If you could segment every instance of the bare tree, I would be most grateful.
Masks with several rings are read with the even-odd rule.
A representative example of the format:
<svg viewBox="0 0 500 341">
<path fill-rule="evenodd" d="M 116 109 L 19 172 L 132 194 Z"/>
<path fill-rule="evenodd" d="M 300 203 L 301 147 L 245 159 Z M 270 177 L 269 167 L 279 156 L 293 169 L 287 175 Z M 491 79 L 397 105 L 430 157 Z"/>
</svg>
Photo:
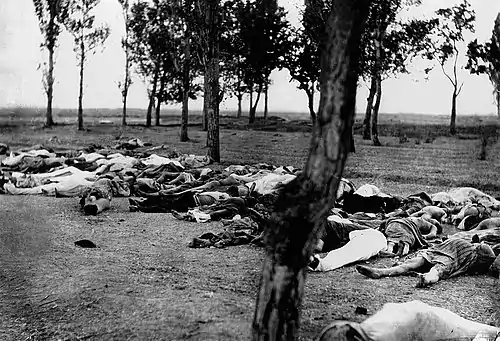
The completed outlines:
<svg viewBox="0 0 500 341">
<path fill-rule="evenodd" d="M 355 110 L 355 104 L 358 76 L 359 46 L 364 24 L 368 14 L 369 0 L 332 0 L 332 10 L 328 20 L 326 39 L 322 45 L 320 85 L 321 89 L 320 103 L 317 120 L 314 126 L 308 157 L 302 173 L 293 181 L 287 184 L 275 203 L 275 210 L 266 229 L 266 254 L 263 265 L 263 271 L 258 292 L 253 324 L 253 340 L 295 340 L 299 326 L 300 308 L 302 302 L 307 263 L 317 239 L 317 235 L 323 228 L 329 211 L 332 206 L 350 147 L 350 139 Z"/>
</svg>

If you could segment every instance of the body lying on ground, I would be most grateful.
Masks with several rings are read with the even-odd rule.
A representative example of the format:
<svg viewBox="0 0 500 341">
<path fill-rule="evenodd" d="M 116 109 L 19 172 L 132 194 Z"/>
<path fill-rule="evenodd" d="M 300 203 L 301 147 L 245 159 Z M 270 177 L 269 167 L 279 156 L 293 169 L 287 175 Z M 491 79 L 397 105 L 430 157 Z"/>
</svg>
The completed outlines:
<svg viewBox="0 0 500 341">
<path fill-rule="evenodd" d="M 468 320 L 446 309 L 429 305 L 416 300 L 404 303 L 387 303 L 376 313 L 361 323 L 345 321 L 334 321 L 322 331 L 317 339 L 319 341 L 413 341 L 417 340 L 424 341 L 447 340 L 496 340 L 500 329 L 492 326 Z"/>
<path fill-rule="evenodd" d="M 430 247 L 417 253 L 415 257 L 407 260 L 401 264 L 390 268 L 377 268 L 361 265 L 356 266 L 358 272 L 370 278 L 377 279 L 384 277 L 390 277 L 406 275 L 416 275 L 420 278 L 417 283 L 417 287 L 423 287 L 431 285 L 441 280 L 464 274 L 481 273 L 485 275 L 496 258 L 495 253 L 489 245 L 482 243 L 472 243 L 468 241 L 460 239 L 448 239 L 442 243 Z M 416 273 L 416 271 L 427 271 L 422 274 Z"/>
<path fill-rule="evenodd" d="M 385 221 L 381 228 L 381 230 L 387 238 L 387 246 L 386 255 L 398 255 L 402 256 L 407 255 L 410 251 L 414 251 L 426 246 L 429 246 L 427 240 L 436 238 L 438 233 L 441 233 L 441 226 L 438 221 L 431 218 L 424 219 L 423 217 L 410 217 L 406 218 L 392 218 Z"/>
<path fill-rule="evenodd" d="M 91 187 L 83 192 L 82 197 L 80 200 L 80 204 L 84 211 L 88 215 L 96 215 L 101 212 L 105 210 L 110 208 L 110 204 L 113 196 L 112 182 L 113 181 L 107 178 L 102 178 L 95 181 Z"/>
</svg>

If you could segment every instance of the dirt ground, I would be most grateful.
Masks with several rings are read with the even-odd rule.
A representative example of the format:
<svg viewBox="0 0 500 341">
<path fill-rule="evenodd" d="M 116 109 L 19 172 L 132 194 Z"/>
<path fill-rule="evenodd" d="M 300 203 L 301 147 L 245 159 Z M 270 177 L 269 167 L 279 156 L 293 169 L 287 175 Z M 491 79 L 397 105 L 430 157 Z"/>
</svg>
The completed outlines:
<svg viewBox="0 0 500 341">
<path fill-rule="evenodd" d="M 2 195 L 0 199 L 3 214 L 0 231 L 0 340 L 248 340 L 264 250 L 254 246 L 240 246 L 223 249 L 193 249 L 186 247 L 190 239 L 205 232 L 222 230 L 221 223 L 198 224 L 178 221 L 169 214 L 149 214 L 129 211 L 127 198 L 115 198 L 110 210 L 96 217 L 86 217 L 79 210 L 77 199 Z M 365 307 L 371 315 L 386 302 L 404 302 L 416 299 L 451 310 L 466 318 L 488 324 L 497 324 L 500 320 L 496 313 L 498 307 L 497 280 L 487 276 L 468 276 L 447 280 L 427 289 L 415 289 L 415 278 L 405 277 L 374 280 L 363 277 L 350 265 L 334 272 L 308 274 L 302 315 L 301 340 L 310 340 L 333 319 L 364 320 L 367 316 L 354 314 L 357 306 Z M 489 147 L 487 161 L 477 161 L 479 138 L 439 137 L 431 143 L 400 142 L 396 137 L 381 137 L 384 147 L 376 147 L 356 136 L 357 151 L 349 159 L 345 175 L 357 185 L 373 183 L 387 193 L 404 195 L 423 190 L 431 193 L 454 186 L 473 185 L 499 197 L 497 145 Z M 222 165 L 262 162 L 302 167 L 309 142 L 309 132 L 274 132 L 222 129 L 221 134 Z M 40 144 L 57 149 L 78 148 L 94 143 L 114 145 L 120 132 L 118 127 L 96 125 L 83 132 L 76 132 L 74 126 L 65 125 L 45 130 L 38 125 L 13 126 L 3 125 L 1 131 L 0 141 L 17 148 Z M 190 129 L 191 142 L 178 143 L 178 127 L 152 127 L 131 126 L 121 133 L 120 138 L 138 137 L 155 145 L 164 144 L 167 149 L 204 155 L 204 134 L 196 127 Z M 73 244 L 78 239 L 90 239 L 98 245 L 97 249 L 82 249 Z M 375 259 L 368 262 L 388 266 L 395 260 Z"/>
</svg>

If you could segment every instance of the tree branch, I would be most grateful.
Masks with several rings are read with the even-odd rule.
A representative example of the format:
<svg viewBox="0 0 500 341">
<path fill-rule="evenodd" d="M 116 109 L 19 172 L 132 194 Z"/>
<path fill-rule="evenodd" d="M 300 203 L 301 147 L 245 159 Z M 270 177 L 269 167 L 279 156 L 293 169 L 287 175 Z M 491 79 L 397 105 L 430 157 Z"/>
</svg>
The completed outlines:
<svg viewBox="0 0 500 341">
<path fill-rule="evenodd" d="M 453 86 L 454 84 L 455 86 L 455 84 L 450 76 L 449 76 L 444 67 L 444 63 L 442 61 L 440 64 L 443 72 L 448 79 L 449 79 Z"/>
<path fill-rule="evenodd" d="M 461 91 L 464 84 L 464 82 L 462 82 L 457 92 L 457 97 L 459 95 Z"/>
</svg>

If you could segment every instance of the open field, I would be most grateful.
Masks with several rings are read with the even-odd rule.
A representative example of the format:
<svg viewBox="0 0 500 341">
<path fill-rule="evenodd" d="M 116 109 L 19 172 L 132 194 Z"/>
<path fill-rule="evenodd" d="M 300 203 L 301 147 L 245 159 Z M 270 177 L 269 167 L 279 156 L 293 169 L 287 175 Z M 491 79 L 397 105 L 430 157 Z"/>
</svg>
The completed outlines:
<svg viewBox="0 0 500 341">
<path fill-rule="evenodd" d="M 112 209 L 96 217 L 86 217 L 79 211 L 77 198 L 0 196 L 0 204 L 3 208 L 0 244 L 0 340 L 248 340 L 263 254 L 263 249 L 253 246 L 240 246 L 223 249 L 191 249 L 186 246 L 190 239 L 204 232 L 222 230 L 221 223 L 198 224 L 177 221 L 168 214 L 148 214 L 128 211 L 128 201 L 123 198 L 113 199 Z M 491 138 L 485 161 L 479 161 L 480 133 L 484 127 L 493 127 L 497 118 L 458 118 L 459 133 L 456 137 L 440 136 L 446 129 L 447 118 L 432 117 L 418 123 L 405 116 L 385 116 L 381 119 L 382 147 L 375 147 L 355 134 L 356 153 L 350 155 L 344 175 L 359 186 L 367 182 L 376 185 L 385 192 L 404 196 L 422 190 L 432 193 L 454 186 L 473 186 L 500 197 L 498 177 L 500 146 Z M 356 306 L 366 307 L 371 315 L 386 302 L 403 302 L 415 299 L 449 309 L 471 320 L 499 325 L 497 280 L 486 276 L 467 276 L 444 281 L 429 289 L 414 289 L 415 278 L 404 277 L 376 280 L 366 279 L 349 266 L 332 272 L 308 275 L 302 317 L 301 340 L 310 340 L 333 319 L 364 320 L 366 316 L 354 314 Z M 119 116 L 98 112 L 86 118 L 88 130 L 79 133 L 74 125 L 61 125 L 51 128 L 43 128 L 36 112 L 20 111 L 9 116 L 4 109 L 0 114 L 0 141 L 16 148 L 39 144 L 56 149 L 80 148 L 92 143 L 110 145 L 134 137 L 184 153 L 205 154 L 205 135 L 197 126 L 189 127 L 190 142 L 178 143 L 179 127 L 171 126 L 146 128 L 140 125 L 128 126 L 123 132 L 119 126 L 98 124 L 99 119 L 119 120 Z M 307 124 L 299 124 L 288 133 L 285 125 L 277 127 L 276 131 L 252 130 L 233 118 L 223 118 L 222 123 L 239 129 L 221 129 L 222 165 L 263 162 L 301 167 L 305 160 L 310 134 Z M 76 249 L 72 242 L 83 238 L 92 239 L 99 249 Z M 375 259 L 368 262 L 387 265 L 394 261 L 386 259 Z M 162 124 L 175 123 L 178 116 L 166 116 Z M 430 144 L 421 139 L 430 135 L 435 139 Z M 399 143 L 401 135 L 407 135 L 409 142 Z M 55 119 L 61 122 L 62 114 Z"/>
</svg>

